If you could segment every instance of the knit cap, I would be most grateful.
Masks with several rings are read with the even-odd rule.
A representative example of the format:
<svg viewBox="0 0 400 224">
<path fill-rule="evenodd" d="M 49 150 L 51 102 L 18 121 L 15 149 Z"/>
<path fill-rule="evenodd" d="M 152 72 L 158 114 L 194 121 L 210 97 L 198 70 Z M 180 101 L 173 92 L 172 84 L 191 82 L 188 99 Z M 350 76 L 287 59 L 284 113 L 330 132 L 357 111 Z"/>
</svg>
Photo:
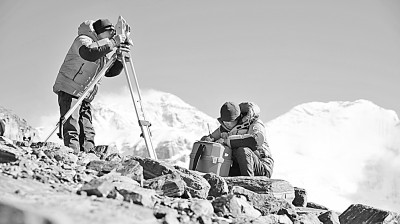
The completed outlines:
<svg viewBox="0 0 400 224">
<path fill-rule="evenodd" d="M 93 23 L 93 27 L 97 35 L 107 30 L 115 30 L 115 29 L 112 23 L 107 19 L 99 19 Z"/>
<path fill-rule="evenodd" d="M 235 103 L 231 102 L 227 102 L 223 104 L 220 110 L 220 120 L 230 122 L 236 120 L 240 115 L 240 106 Z"/>
</svg>

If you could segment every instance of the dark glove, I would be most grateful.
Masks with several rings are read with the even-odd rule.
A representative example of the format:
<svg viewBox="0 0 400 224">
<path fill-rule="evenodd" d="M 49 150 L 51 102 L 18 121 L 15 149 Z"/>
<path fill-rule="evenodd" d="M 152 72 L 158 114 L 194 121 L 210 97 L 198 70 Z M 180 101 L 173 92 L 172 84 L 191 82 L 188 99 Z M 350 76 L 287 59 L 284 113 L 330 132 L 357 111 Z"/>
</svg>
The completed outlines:
<svg viewBox="0 0 400 224">
<path fill-rule="evenodd" d="M 119 47 L 119 49 L 123 52 L 129 53 L 130 51 L 130 44 L 128 43 L 121 43 Z"/>
</svg>

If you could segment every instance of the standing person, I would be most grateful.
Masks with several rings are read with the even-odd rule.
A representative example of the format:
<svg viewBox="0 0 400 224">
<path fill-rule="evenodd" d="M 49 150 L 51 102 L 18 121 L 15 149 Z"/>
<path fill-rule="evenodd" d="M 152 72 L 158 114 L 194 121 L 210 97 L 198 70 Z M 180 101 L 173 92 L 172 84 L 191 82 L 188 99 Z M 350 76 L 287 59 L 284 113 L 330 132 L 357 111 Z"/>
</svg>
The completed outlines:
<svg viewBox="0 0 400 224">
<path fill-rule="evenodd" d="M 266 131 L 263 123 L 259 118 L 260 109 L 256 104 L 249 102 L 245 102 L 238 105 L 232 102 L 225 102 L 220 109 L 220 118 L 217 118 L 221 126 L 208 136 L 203 136 L 201 140 L 208 141 L 212 141 L 226 145 L 232 149 L 232 157 L 233 163 L 228 176 L 264 176 L 271 177 L 273 170 L 274 161 L 272 158 L 266 138 Z"/>
<path fill-rule="evenodd" d="M 53 87 L 53 91 L 58 95 L 58 101 L 61 119 L 75 103 L 106 63 L 108 59 L 106 55 L 118 47 L 124 51 L 129 52 L 129 45 L 124 44 L 126 37 L 123 35 L 115 35 L 115 29 L 112 23 L 107 19 L 100 19 L 96 21 L 89 20 L 81 23 L 78 29 L 78 35 L 74 40 L 62 64 Z M 94 139 L 95 133 L 92 123 L 92 113 L 91 102 L 94 98 L 98 90 L 97 83 L 78 108 L 66 121 L 62 128 L 62 134 L 64 141 L 64 145 L 74 149 L 75 152 L 83 151 L 88 152 L 95 147 Z M 119 57 L 104 75 L 107 77 L 113 77 L 120 74 L 123 68 L 123 65 Z"/>
</svg>

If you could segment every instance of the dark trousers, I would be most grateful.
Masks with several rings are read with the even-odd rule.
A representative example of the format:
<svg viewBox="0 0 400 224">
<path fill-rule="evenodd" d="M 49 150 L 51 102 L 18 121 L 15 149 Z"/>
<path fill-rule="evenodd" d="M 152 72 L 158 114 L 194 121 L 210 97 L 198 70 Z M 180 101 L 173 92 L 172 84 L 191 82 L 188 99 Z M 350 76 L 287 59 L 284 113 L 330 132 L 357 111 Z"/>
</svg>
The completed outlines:
<svg viewBox="0 0 400 224">
<path fill-rule="evenodd" d="M 63 131 L 64 145 L 68 147 L 73 148 L 75 152 L 83 151 L 88 152 L 92 150 L 95 146 L 94 142 L 95 132 L 92 123 L 92 108 L 90 103 L 83 100 L 81 104 L 66 121 L 63 126 Z M 60 116 L 64 116 L 69 110 L 77 101 L 77 98 L 69 94 L 60 91 L 58 94 L 58 102 L 60 109 Z"/>
<path fill-rule="evenodd" d="M 241 147 L 232 149 L 232 157 L 233 163 L 228 176 L 266 176 L 270 178 L 272 174 L 273 166 L 273 162 L 272 158 L 266 158 L 260 159 L 250 148 L 246 147 Z"/>
<path fill-rule="evenodd" d="M 1 118 L 0 120 L 0 136 L 3 136 L 5 131 L 5 124 Z"/>
</svg>

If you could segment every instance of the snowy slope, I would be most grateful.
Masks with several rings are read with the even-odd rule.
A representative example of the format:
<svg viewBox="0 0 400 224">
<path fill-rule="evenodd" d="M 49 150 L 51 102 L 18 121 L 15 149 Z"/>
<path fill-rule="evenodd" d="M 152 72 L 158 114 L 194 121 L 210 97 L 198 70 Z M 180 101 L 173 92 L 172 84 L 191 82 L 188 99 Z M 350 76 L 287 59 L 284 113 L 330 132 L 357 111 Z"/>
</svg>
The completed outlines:
<svg viewBox="0 0 400 224">
<path fill-rule="evenodd" d="M 352 203 L 363 203 L 380 208 L 400 211 L 400 129 L 399 120 L 395 112 L 381 108 L 371 102 L 364 100 L 359 100 L 354 102 L 338 102 L 320 103 L 316 102 L 299 105 L 287 113 L 266 124 L 269 142 L 272 149 L 276 164 L 274 178 L 286 179 L 296 186 L 304 188 L 308 190 L 310 201 L 319 202 L 333 209 L 343 211 Z"/>
<path fill-rule="evenodd" d="M 217 120 L 201 112 L 195 108 L 184 102 L 179 98 L 171 94 L 153 90 L 149 90 L 142 93 L 143 103 L 146 119 L 151 122 L 152 141 L 159 159 L 168 159 L 172 161 L 177 161 L 180 165 L 188 164 L 190 151 L 194 141 L 209 133 L 208 124 L 211 131 L 218 127 Z M 97 144 L 111 144 L 116 145 L 119 150 L 125 154 L 147 155 L 147 153 L 143 139 L 139 137 L 141 132 L 137 122 L 135 111 L 132 100 L 129 93 L 126 90 L 123 96 L 112 95 L 100 97 L 98 101 L 94 105 L 94 123 L 97 134 L 95 139 Z"/>
</svg>

